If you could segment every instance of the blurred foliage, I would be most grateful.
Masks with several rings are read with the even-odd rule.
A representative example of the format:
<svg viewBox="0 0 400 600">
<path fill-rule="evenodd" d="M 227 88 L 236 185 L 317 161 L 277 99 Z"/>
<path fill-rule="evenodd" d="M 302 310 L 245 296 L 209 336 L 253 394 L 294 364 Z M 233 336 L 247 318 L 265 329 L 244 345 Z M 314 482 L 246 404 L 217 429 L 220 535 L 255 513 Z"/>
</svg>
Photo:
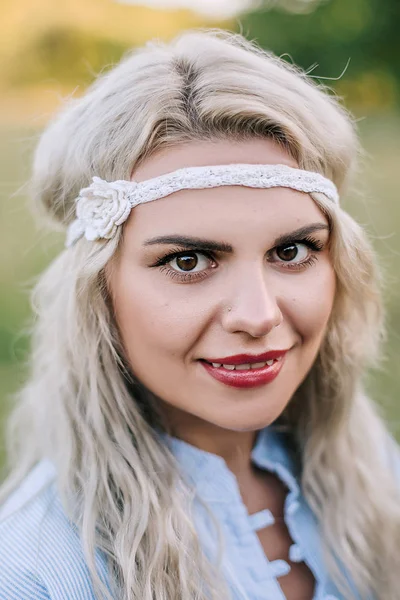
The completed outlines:
<svg viewBox="0 0 400 600">
<path fill-rule="evenodd" d="M 395 108 L 399 105 L 400 91 L 400 37 L 397 32 L 400 21 L 400 2 L 395 0 L 259 0 L 254 2 L 254 8 L 233 19 L 217 22 L 185 9 L 163 11 L 147 7 L 119 3 L 112 0 L 70 0 L 53 5 L 52 0 L 3 0 L 0 27 L 0 89 L 60 86 L 71 91 L 78 86 L 86 86 L 103 69 L 117 62 L 128 49 L 142 44 L 154 37 L 168 39 L 182 29 L 199 26 L 218 26 L 240 31 L 247 37 L 309 71 L 315 78 L 329 78 L 327 83 L 343 97 L 350 108 L 361 113 Z"/>
<path fill-rule="evenodd" d="M 13 68 L 9 75 L 9 82 L 14 85 L 22 85 L 33 84 L 48 79 L 58 80 L 61 75 L 63 83 L 72 85 L 87 84 L 93 79 L 93 75 L 101 71 L 107 64 L 117 62 L 127 48 L 127 44 L 92 34 L 88 34 L 72 28 L 56 27 L 41 34 L 30 43 L 29 51 L 22 49 L 19 54 L 14 57 Z"/>
<path fill-rule="evenodd" d="M 271 9 L 260 9 L 247 13 L 241 17 L 242 30 L 246 36 L 255 39 L 262 46 L 310 71 L 316 79 L 326 77 L 333 78 L 331 84 L 339 94 L 344 96 L 347 104 L 354 109 L 368 111 L 394 108 L 398 106 L 400 95 L 400 37 L 398 33 L 400 21 L 400 2 L 396 0 L 324 0 L 318 4 L 312 3 L 313 11 L 300 14 L 283 11 L 279 2 Z M 343 77 L 336 81 L 348 63 L 350 58 L 350 62 Z"/>
</svg>

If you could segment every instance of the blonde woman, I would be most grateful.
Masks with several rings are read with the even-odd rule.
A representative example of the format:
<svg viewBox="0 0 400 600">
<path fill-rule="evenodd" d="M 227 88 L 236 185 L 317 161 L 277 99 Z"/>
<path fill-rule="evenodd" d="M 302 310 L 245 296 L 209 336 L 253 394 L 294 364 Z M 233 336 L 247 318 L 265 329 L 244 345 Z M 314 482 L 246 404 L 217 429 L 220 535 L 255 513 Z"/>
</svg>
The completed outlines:
<svg viewBox="0 0 400 600">
<path fill-rule="evenodd" d="M 215 29 L 185 31 L 169 43 L 153 42 L 125 57 L 119 65 L 99 77 L 82 98 L 71 101 L 42 134 L 33 162 L 32 194 L 38 210 L 42 207 L 57 226 L 66 227 L 66 247 L 42 275 L 34 291 L 33 305 L 37 315 L 32 336 L 31 372 L 8 424 L 10 472 L 0 491 L 0 600 L 89 600 L 101 598 L 127 600 L 399 600 L 400 501 L 398 448 L 375 403 L 363 393 L 364 371 L 379 360 L 384 329 L 378 270 L 373 250 L 362 228 L 342 209 L 341 198 L 355 169 L 359 146 L 352 118 L 334 97 L 299 70 L 238 35 Z"/>
</svg>

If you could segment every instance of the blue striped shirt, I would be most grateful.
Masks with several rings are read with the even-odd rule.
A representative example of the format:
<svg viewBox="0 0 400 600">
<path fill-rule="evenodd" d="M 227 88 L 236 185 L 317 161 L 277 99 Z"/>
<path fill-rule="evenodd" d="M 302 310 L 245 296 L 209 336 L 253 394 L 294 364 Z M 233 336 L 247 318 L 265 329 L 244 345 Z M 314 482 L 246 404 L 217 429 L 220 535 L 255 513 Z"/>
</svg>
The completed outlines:
<svg viewBox="0 0 400 600">
<path fill-rule="evenodd" d="M 290 563 L 304 561 L 314 575 L 316 582 L 313 600 L 345 600 L 328 575 L 324 564 L 317 521 L 301 492 L 297 462 L 289 451 L 284 434 L 268 426 L 260 432 L 252 452 L 252 460 L 259 468 L 275 473 L 288 489 L 284 507 L 284 519 L 292 540 L 288 560 L 268 560 L 255 531 L 274 523 L 274 517 L 268 509 L 249 515 L 241 496 L 236 478 L 221 457 L 201 450 L 181 440 L 163 434 L 163 438 L 170 446 L 188 480 L 196 486 L 198 493 L 208 504 L 222 526 L 226 542 L 223 568 L 232 588 L 233 600 L 285 600 L 278 579 L 290 571 Z M 67 518 L 57 492 L 55 468 L 50 460 L 45 459 L 37 464 L 0 510 L 0 600 L 94 600 L 95 597 L 77 529 Z M 212 548 L 215 541 L 210 536 L 209 518 L 199 504 L 196 510 L 196 527 L 205 549 Z M 106 558 L 98 551 L 96 558 L 98 571 L 104 582 L 108 581 Z"/>
</svg>

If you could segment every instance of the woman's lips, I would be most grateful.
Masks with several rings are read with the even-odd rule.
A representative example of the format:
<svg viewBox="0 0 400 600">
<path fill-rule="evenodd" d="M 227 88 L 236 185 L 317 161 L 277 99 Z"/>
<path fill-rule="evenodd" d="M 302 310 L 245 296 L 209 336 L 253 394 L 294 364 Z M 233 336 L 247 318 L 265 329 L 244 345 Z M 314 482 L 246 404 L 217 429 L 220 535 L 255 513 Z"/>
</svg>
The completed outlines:
<svg viewBox="0 0 400 600">
<path fill-rule="evenodd" d="M 285 360 L 285 354 L 274 360 L 273 364 L 258 368 L 242 370 L 229 370 L 222 366 L 216 367 L 204 360 L 199 360 L 208 373 L 217 380 L 226 385 L 239 388 L 248 388 L 257 387 L 269 383 L 275 379 L 279 373 Z"/>
</svg>

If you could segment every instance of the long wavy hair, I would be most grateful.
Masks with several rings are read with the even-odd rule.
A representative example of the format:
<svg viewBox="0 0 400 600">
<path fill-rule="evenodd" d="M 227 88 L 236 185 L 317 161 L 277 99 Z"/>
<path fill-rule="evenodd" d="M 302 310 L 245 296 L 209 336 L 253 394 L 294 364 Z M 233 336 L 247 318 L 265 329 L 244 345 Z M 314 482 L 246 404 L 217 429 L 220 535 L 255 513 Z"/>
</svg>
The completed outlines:
<svg viewBox="0 0 400 600">
<path fill-rule="evenodd" d="M 125 600 L 220 600 L 231 597 L 227 583 L 199 544 L 191 511 L 193 492 L 181 477 L 175 459 L 155 434 L 155 429 L 168 430 L 157 409 L 157 398 L 136 379 L 126 360 L 110 302 L 105 271 L 117 255 L 123 233 L 123 226 L 114 239 L 95 243 L 82 239 L 73 247 L 61 252 L 40 277 L 33 291 L 32 304 L 35 313 L 28 380 L 19 391 L 8 425 L 9 474 L 0 491 L 0 501 L 4 500 L 41 458 L 50 456 L 56 467 L 58 486 L 65 509 L 78 526 L 97 596 Z M 63 229 L 74 217 L 74 199 L 95 174 L 107 180 L 128 179 L 134 167 L 158 150 L 193 140 L 272 138 L 284 146 L 303 169 L 317 171 L 332 179 L 343 195 L 356 170 L 360 150 L 354 120 L 335 95 L 304 72 L 237 34 L 217 29 L 186 30 L 167 44 L 157 40 L 129 52 L 115 68 L 101 74 L 81 98 L 71 99 L 42 134 L 35 153 L 31 190 L 36 209 L 47 215 L 56 228 Z M 346 598 L 399 599 L 398 554 L 400 546 L 400 495 L 390 460 L 397 448 L 380 409 L 364 392 L 364 376 L 368 368 L 377 366 L 385 337 L 381 271 L 368 237 L 351 216 L 318 193 L 312 196 L 328 218 L 331 228 L 330 252 L 337 277 L 337 291 L 327 331 L 314 364 L 281 415 L 302 458 L 301 489 L 319 522 L 328 571 Z M 95 553 L 103 549 L 111 567 L 112 596 L 96 570 Z M 354 583 L 348 583 L 343 564 Z"/>
</svg>

